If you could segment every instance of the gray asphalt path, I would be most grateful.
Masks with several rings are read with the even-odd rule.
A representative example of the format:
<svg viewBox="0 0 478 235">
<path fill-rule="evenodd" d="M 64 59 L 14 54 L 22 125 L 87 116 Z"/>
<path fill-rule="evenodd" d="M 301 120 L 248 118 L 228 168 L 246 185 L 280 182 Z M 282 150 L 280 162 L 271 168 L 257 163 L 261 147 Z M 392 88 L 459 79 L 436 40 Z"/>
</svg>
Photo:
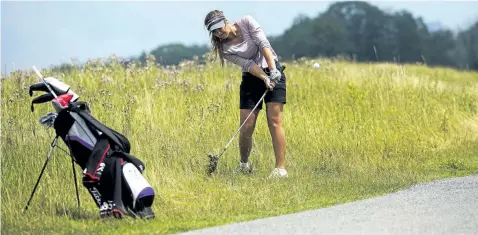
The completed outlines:
<svg viewBox="0 0 478 235">
<path fill-rule="evenodd" d="M 395 234 L 399 235 L 410 234 L 428 235 L 435 234 L 470 234 L 478 235 L 478 175 L 441 180 L 413 186 L 405 190 L 383 196 L 339 205 L 321 209 L 251 221 L 238 223 L 181 233 L 185 235 L 242 234 L 286 235 L 295 234 L 307 235 L 328 234 L 381 234 Z"/>
</svg>

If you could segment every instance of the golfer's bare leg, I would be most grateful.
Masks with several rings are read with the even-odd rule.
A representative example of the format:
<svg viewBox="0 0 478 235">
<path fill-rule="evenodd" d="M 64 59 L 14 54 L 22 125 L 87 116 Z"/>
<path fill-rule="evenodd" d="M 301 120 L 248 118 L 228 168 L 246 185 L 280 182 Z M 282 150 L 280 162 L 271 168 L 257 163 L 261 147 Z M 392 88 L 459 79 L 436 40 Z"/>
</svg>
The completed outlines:
<svg viewBox="0 0 478 235">
<path fill-rule="evenodd" d="M 276 168 L 285 168 L 285 161 L 286 143 L 285 134 L 284 130 L 282 126 L 281 119 L 283 111 L 283 103 L 275 103 L 271 102 L 266 104 L 267 110 L 267 117 L 268 125 L 271 136 L 275 155 L 276 163 Z"/>
<path fill-rule="evenodd" d="M 257 118 L 259 110 L 254 111 L 251 115 L 240 131 L 239 140 L 240 153 L 241 157 L 241 162 L 245 163 L 249 161 L 248 160 L 252 147 L 252 136 L 254 131 Z M 253 109 L 241 109 L 240 112 L 240 125 L 241 125 Z"/>
</svg>

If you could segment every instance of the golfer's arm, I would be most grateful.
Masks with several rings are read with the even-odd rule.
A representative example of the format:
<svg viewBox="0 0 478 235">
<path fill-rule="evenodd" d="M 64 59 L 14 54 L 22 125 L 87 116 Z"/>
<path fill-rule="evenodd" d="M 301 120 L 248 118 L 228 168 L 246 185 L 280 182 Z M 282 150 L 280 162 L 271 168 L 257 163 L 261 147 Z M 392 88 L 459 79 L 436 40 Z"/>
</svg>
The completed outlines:
<svg viewBox="0 0 478 235">
<path fill-rule="evenodd" d="M 266 73 L 252 60 L 248 59 L 245 59 L 236 55 L 225 54 L 224 57 L 227 60 L 239 66 L 253 75 L 258 78 L 263 80 L 267 78 L 268 77 Z"/>
<path fill-rule="evenodd" d="M 268 65 L 270 71 L 271 70 L 276 69 L 276 67 L 273 54 L 272 55 L 272 50 L 268 47 L 263 47 L 262 50 L 262 52 L 265 58 Z"/>
<path fill-rule="evenodd" d="M 256 77 L 262 80 L 264 80 L 269 77 L 267 75 L 256 63 L 253 63 L 249 69 L 249 73 L 250 73 Z M 274 66 L 275 68 L 275 65 Z"/>
<path fill-rule="evenodd" d="M 248 15 L 243 19 L 245 19 L 247 24 L 249 27 L 249 32 L 252 39 L 260 49 L 265 58 L 268 65 L 268 68 L 271 70 L 276 68 L 273 54 L 271 49 L 271 45 L 265 34 L 265 33 L 259 23 L 252 16 Z"/>
</svg>

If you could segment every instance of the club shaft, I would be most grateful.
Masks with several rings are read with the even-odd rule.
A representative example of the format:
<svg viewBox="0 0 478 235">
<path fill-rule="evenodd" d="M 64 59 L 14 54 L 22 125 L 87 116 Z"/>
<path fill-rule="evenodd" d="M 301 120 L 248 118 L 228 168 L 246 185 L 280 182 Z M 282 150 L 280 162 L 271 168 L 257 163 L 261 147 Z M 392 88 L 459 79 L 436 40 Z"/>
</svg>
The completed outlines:
<svg viewBox="0 0 478 235">
<path fill-rule="evenodd" d="M 40 72 L 36 67 L 37 66 L 34 66 L 32 67 L 36 74 L 40 77 L 42 81 L 47 87 L 54 97 L 57 98 L 57 96 L 50 86 L 49 85 L 45 80 Z"/>
<path fill-rule="evenodd" d="M 266 90 L 260 99 L 252 110 L 241 125 L 235 133 L 230 140 L 226 145 L 222 151 L 218 156 L 219 157 L 224 153 L 230 144 L 231 144 L 235 137 L 239 132 L 245 124 L 252 114 L 254 112 L 266 95 L 268 91 L 269 90 Z"/>
</svg>

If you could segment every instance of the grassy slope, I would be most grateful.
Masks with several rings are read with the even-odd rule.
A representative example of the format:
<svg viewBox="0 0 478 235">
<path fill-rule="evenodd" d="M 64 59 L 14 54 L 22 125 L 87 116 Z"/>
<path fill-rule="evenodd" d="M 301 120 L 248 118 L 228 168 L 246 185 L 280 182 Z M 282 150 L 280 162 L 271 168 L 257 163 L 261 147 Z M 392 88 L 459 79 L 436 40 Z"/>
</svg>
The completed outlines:
<svg viewBox="0 0 478 235">
<path fill-rule="evenodd" d="M 34 74 L 18 74 L 2 83 L 2 149 L 2 234 L 82 233 L 123 234 L 163 234 L 323 207 L 380 195 L 402 189 L 412 184 L 439 178 L 472 174 L 478 170 L 476 133 L 478 129 L 476 85 L 478 74 L 439 68 L 433 69 L 415 65 L 402 66 L 382 64 L 372 65 L 323 60 L 319 70 L 313 70 L 311 61 L 287 62 L 288 94 L 283 120 L 287 138 L 287 162 L 290 178 L 286 180 L 266 180 L 267 176 L 273 168 L 273 153 L 264 113 L 259 118 L 254 137 L 254 147 L 251 157 L 256 170 L 253 176 L 233 175 L 232 170 L 238 162 L 238 144 L 231 145 L 220 161 L 217 174 L 210 178 L 204 176 L 208 152 L 219 152 L 239 126 L 238 93 L 240 74 L 236 67 L 220 69 L 215 65 L 200 67 L 191 65 L 180 70 L 153 68 L 124 70 L 117 66 L 107 68 L 92 62 L 84 72 L 77 71 L 68 75 L 54 74 L 72 86 L 82 100 L 90 102 L 94 116 L 103 123 L 125 134 L 132 143 L 132 153 L 144 161 L 146 165 L 145 175 L 158 194 L 154 206 L 157 217 L 154 221 L 97 221 L 98 213 L 88 192 L 80 185 L 81 210 L 77 210 L 70 159 L 60 150 L 56 151 L 47 168 L 28 212 L 21 214 L 45 160 L 54 131 L 38 125 L 38 118 L 53 109 L 50 104 L 37 105 L 35 112 L 31 113 L 28 86 L 39 81 Z M 66 148 L 62 142 L 59 147 Z"/>
</svg>

